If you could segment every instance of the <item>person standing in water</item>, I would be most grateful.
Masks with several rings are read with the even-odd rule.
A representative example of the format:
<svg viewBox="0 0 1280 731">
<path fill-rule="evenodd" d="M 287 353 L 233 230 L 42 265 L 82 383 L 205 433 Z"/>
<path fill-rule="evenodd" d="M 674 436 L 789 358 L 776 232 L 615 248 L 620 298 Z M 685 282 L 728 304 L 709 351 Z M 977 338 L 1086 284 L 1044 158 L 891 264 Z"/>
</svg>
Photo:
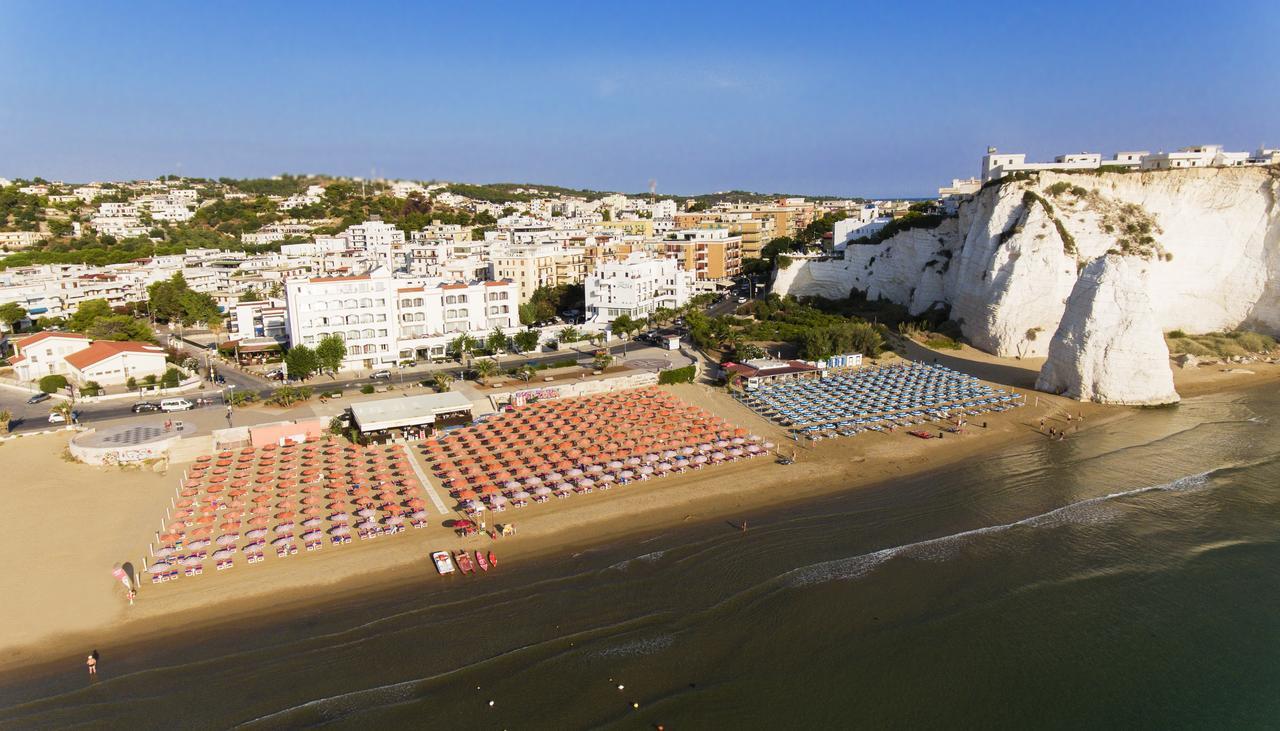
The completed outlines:
<svg viewBox="0 0 1280 731">
<path fill-rule="evenodd" d="M 88 670 L 89 676 L 96 676 L 97 666 L 99 658 L 99 653 L 95 648 L 87 658 L 86 663 Z"/>
</svg>

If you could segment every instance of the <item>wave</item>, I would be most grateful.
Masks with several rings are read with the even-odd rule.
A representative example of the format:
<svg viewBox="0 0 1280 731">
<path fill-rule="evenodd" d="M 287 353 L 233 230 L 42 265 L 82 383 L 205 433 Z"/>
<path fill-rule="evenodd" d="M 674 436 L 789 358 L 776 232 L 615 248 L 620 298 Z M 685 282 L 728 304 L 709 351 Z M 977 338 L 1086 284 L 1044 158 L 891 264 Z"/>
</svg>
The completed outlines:
<svg viewBox="0 0 1280 731">
<path fill-rule="evenodd" d="M 635 562 L 650 563 L 655 562 L 663 557 L 667 553 L 663 550 L 660 550 L 648 553 L 610 565 L 606 570 L 622 570 L 627 568 Z"/>
<path fill-rule="evenodd" d="M 1187 491 L 1201 488 L 1207 485 L 1211 476 L 1218 471 L 1232 468 L 1220 468 L 1186 476 L 1170 482 L 1111 493 L 1070 503 L 1052 510 L 1008 523 L 981 527 L 939 537 L 882 549 L 868 553 L 819 563 L 797 568 L 779 577 L 792 587 L 800 587 L 840 580 L 856 580 L 866 576 L 879 566 L 897 556 L 911 556 L 928 560 L 950 555 L 959 543 L 971 538 L 1003 532 L 1022 527 L 1044 527 L 1089 521 L 1096 517 L 1095 508 L 1111 501 L 1157 491 Z"/>
</svg>

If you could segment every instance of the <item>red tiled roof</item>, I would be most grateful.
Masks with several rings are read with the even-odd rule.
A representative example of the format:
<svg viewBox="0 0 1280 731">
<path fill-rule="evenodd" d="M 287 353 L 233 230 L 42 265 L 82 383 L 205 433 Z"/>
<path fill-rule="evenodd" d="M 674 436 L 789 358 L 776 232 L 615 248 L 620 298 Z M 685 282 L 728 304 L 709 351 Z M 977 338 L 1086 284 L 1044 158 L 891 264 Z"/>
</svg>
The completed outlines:
<svg viewBox="0 0 1280 731">
<path fill-rule="evenodd" d="M 471 286 L 463 282 L 456 283 L 441 284 L 440 289 L 462 289 Z"/>
<path fill-rule="evenodd" d="M 18 349 L 23 349 L 47 339 L 58 337 L 72 339 L 76 339 L 89 340 L 88 336 L 82 334 L 69 332 L 47 331 L 43 331 L 16 341 L 15 344 Z"/>
<path fill-rule="evenodd" d="M 12 365 L 24 361 L 26 356 L 18 355 L 9 358 L 9 364 Z"/>
<path fill-rule="evenodd" d="M 511 284 L 511 280 L 507 279 L 500 280 L 493 280 L 485 282 L 485 286 L 503 286 Z"/>
<path fill-rule="evenodd" d="M 399 293 L 424 292 L 424 287 L 419 286 L 417 287 L 401 288 L 396 291 Z"/>
<path fill-rule="evenodd" d="M 66 356 L 64 360 L 77 369 L 82 369 L 120 354 L 129 352 L 164 355 L 164 349 L 154 344 L 130 341 L 94 341 L 89 347 Z"/>
</svg>

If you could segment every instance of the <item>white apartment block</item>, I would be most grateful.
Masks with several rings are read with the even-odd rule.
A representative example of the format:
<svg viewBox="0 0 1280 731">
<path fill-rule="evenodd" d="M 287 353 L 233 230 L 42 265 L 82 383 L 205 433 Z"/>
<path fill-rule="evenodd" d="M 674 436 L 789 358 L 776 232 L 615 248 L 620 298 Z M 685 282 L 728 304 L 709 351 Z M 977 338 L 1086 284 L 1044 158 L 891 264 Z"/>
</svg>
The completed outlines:
<svg viewBox="0 0 1280 731">
<path fill-rule="evenodd" d="M 577 248 L 563 248 L 548 244 L 543 245 L 507 246 L 495 247 L 489 257 L 495 279 L 511 281 L 516 285 L 521 302 L 527 302 L 538 288 L 581 283 L 586 276 L 587 266 L 584 250 Z"/>
<path fill-rule="evenodd" d="M 387 367 L 410 357 L 443 357 L 448 342 L 464 332 L 479 338 L 497 328 L 510 332 L 518 327 L 518 293 L 513 283 L 493 281 L 452 282 L 440 279 L 396 279 L 386 268 L 377 268 L 365 274 L 348 277 L 325 277 L 291 280 L 285 284 L 290 342 L 315 347 L 325 337 L 332 334 L 343 337 L 348 350 L 343 369 Z"/>
<path fill-rule="evenodd" d="M 588 322 L 609 323 L 623 314 L 639 320 L 646 318 L 659 308 L 675 309 L 687 303 L 692 295 L 695 279 L 694 274 L 681 268 L 675 258 L 653 257 L 633 252 L 624 260 L 601 263 L 584 281 L 586 318 Z"/>
<path fill-rule="evenodd" d="M 983 183 L 1000 178 L 1013 172 L 1055 170 L 1093 170 L 1103 166 L 1148 170 L 1175 169 L 1206 167 L 1229 167 L 1251 165 L 1267 165 L 1280 163 L 1280 150 L 1260 148 L 1253 153 L 1225 151 L 1222 145 L 1201 145 L 1181 148 L 1175 152 L 1128 151 L 1116 153 L 1112 159 L 1104 161 L 1099 153 L 1079 153 L 1056 156 L 1053 162 L 1027 163 L 1025 154 L 1000 153 L 993 147 L 989 147 L 986 155 L 982 158 L 981 179 Z"/>
<path fill-rule="evenodd" d="M 383 222 L 376 218 L 360 224 L 351 226 L 338 235 L 346 238 L 351 248 L 370 250 L 381 247 L 388 247 L 405 244 L 405 233 L 392 224 Z"/>
<path fill-rule="evenodd" d="M 7 250 L 15 250 L 27 248 L 36 244 L 45 238 L 45 235 L 37 231 L 14 231 L 8 232 L 0 231 L 0 248 Z"/>
</svg>

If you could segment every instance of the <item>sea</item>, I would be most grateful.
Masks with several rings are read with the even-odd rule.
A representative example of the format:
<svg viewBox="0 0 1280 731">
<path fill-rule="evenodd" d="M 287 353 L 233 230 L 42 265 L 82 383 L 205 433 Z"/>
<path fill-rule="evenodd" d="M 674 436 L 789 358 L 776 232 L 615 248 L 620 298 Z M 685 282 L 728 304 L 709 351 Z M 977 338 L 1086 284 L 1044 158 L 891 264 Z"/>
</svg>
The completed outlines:
<svg viewBox="0 0 1280 731">
<path fill-rule="evenodd" d="M 1016 445 L 946 471 L 833 494 L 812 502 L 616 540 L 537 561 L 513 562 L 479 579 L 423 577 L 374 593 L 334 591 L 333 603 L 258 623 L 248 619 L 104 652 L 101 677 L 89 683 L 77 657 L 69 670 L 9 678 L 0 690 L 0 728 L 261 729 L 310 727 L 532 729 L 1001 728 L 1248 729 L 1280 726 L 1280 390 L 1270 387 L 1186 399 L 1177 406 L 1146 409 L 1059 440 Z"/>
</svg>

